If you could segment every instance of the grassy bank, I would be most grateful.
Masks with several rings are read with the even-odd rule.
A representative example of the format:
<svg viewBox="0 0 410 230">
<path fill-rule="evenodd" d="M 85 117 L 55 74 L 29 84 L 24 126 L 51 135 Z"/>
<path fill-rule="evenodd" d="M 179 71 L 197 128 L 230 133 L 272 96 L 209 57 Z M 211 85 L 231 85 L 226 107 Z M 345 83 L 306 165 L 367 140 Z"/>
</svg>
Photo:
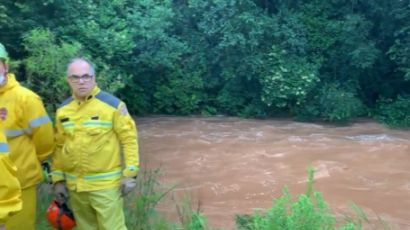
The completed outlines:
<svg viewBox="0 0 410 230">
<path fill-rule="evenodd" d="M 273 204 L 271 208 L 267 210 L 256 209 L 252 214 L 237 214 L 235 220 L 236 229 L 241 230 L 331 230 L 361 230 L 368 219 L 358 206 L 353 206 L 357 214 L 353 217 L 347 217 L 342 220 L 337 219 L 323 198 L 320 192 L 314 191 L 313 187 L 314 169 L 308 170 L 308 180 L 306 192 L 299 195 L 295 200 L 287 189 L 288 188 L 284 188 L 282 196 L 273 200 Z M 140 174 L 138 178 L 138 187 L 136 191 L 136 196 L 130 195 L 126 197 L 125 208 L 125 212 L 127 224 L 129 230 L 201 230 L 212 229 L 212 227 L 208 226 L 206 217 L 202 214 L 200 210 L 193 209 L 189 201 L 186 201 L 175 205 L 179 221 L 173 222 L 165 218 L 162 214 L 157 211 L 157 206 L 159 202 L 173 190 L 172 186 L 165 187 L 159 183 L 158 179 L 160 174 L 160 170 L 149 170 Z M 45 217 L 45 212 L 49 203 L 52 198 L 46 186 L 40 186 L 39 191 L 37 229 L 42 230 L 46 230 L 51 229 L 48 224 Z"/>
</svg>

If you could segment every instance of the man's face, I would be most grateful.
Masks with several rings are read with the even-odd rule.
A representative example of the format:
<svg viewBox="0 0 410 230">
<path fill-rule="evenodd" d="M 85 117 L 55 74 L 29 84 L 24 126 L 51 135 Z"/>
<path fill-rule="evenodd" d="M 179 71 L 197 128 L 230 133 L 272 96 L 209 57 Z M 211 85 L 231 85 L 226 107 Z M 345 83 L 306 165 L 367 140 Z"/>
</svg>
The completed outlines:
<svg viewBox="0 0 410 230">
<path fill-rule="evenodd" d="M 79 60 L 74 62 L 68 67 L 68 73 L 67 80 L 70 86 L 73 93 L 78 99 L 82 100 L 89 95 L 96 84 L 95 80 L 95 76 L 92 75 L 91 67 L 90 67 L 88 63 L 84 61 Z"/>
</svg>

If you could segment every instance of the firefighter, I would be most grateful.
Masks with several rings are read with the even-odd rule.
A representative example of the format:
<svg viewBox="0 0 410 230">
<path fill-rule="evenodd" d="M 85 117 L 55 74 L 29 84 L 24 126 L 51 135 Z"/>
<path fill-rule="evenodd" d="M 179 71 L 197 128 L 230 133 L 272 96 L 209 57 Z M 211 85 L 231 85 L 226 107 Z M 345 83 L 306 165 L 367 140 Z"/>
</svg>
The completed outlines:
<svg viewBox="0 0 410 230">
<path fill-rule="evenodd" d="M 139 170 L 139 162 L 137 132 L 136 126 L 124 103 L 116 97 L 99 89 L 96 83 L 96 77 L 93 65 L 87 60 L 80 58 L 75 58 L 69 64 L 67 70 L 67 80 L 72 92 L 72 96 L 63 102 L 56 112 L 56 149 L 54 153 L 52 168 L 52 178 L 54 185 L 54 192 L 56 199 L 60 204 L 69 201 L 79 230 L 89 230 L 93 229 L 106 230 L 121 230 L 126 229 L 123 208 L 123 196 L 130 192 L 136 185 L 135 178 Z"/>
<path fill-rule="evenodd" d="M 8 63 L 9 59 L 8 54 L 4 46 L 0 42 L 0 106 L 5 109 L 5 132 L 10 149 L 10 158 L 17 168 L 17 177 L 20 183 L 22 190 L 23 209 L 18 214 L 11 217 L 6 226 L 8 229 L 17 230 L 35 230 L 37 190 L 36 189 L 37 185 L 44 180 L 41 163 L 49 157 L 53 151 L 54 145 L 54 137 L 52 123 L 44 108 L 41 98 L 36 94 L 30 90 L 20 85 L 13 74 L 8 72 Z"/>
</svg>

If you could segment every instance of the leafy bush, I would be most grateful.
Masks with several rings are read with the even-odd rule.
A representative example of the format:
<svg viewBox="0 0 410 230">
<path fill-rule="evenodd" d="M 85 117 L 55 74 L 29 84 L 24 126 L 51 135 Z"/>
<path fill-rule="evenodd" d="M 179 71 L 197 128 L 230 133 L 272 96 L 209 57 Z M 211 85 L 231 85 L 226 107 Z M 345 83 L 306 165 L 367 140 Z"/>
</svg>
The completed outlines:
<svg viewBox="0 0 410 230">
<path fill-rule="evenodd" d="M 155 112 L 159 113 L 174 114 L 180 114 L 187 115 L 198 112 L 201 101 L 202 103 L 203 94 L 201 91 L 203 84 L 202 79 L 198 76 L 175 76 L 171 75 L 167 81 L 167 82 L 158 86 L 156 91 L 154 95 L 155 101 Z"/>
<path fill-rule="evenodd" d="M 398 127 L 409 128 L 410 126 L 410 95 L 401 95 L 403 96 L 398 96 L 396 100 L 388 99 L 383 99 L 379 100 L 378 105 L 377 114 L 375 115 L 376 119 L 390 126 L 394 127 Z"/>
<path fill-rule="evenodd" d="M 309 101 L 299 109 L 296 111 L 297 115 L 301 118 L 307 118 L 318 117 L 323 119 L 327 121 L 346 122 L 353 118 L 363 114 L 365 111 L 365 107 L 358 97 L 354 93 L 349 91 L 342 88 L 337 84 L 326 84 L 321 88 L 317 94 L 313 96 L 313 100 Z"/>
<path fill-rule="evenodd" d="M 81 45 L 77 43 L 70 44 L 64 43 L 58 44 L 54 35 L 48 29 L 35 29 L 28 32 L 24 35 L 24 46 L 29 55 L 24 61 L 26 72 L 26 83 L 28 87 L 32 89 L 42 97 L 48 110 L 49 114 L 53 114 L 57 107 L 69 94 L 69 88 L 65 78 L 66 74 L 66 66 L 70 59 L 76 56 L 81 49 Z"/>
<path fill-rule="evenodd" d="M 283 50 L 273 45 L 272 50 L 269 54 L 269 65 L 265 74 L 261 77 L 260 82 L 262 86 L 262 91 L 261 100 L 268 106 L 279 108 L 284 108 L 290 110 L 302 104 L 306 101 L 308 95 L 314 88 L 319 81 L 314 65 L 310 64 L 301 58 L 291 58 L 287 57 L 286 50 Z"/>
</svg>

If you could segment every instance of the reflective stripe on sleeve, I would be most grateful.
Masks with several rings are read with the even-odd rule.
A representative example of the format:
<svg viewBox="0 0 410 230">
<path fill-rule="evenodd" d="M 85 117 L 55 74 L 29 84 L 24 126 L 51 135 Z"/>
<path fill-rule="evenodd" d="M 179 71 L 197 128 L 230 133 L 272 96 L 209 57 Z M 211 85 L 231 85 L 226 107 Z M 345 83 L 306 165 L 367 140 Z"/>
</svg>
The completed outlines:
<svg viewBox="0 0 410 230">
<path fill-rule="evenodd" d="M 0 154 L 7 154 L 9 152 L 9 148 L 7 143 L 1 142 L 0 143 Z"/>
<path fill-rule="evenodd" d="M 29 129 L 7 129 L 5 132 L 6 136 L 9 137 L 15 137 L 27 134 L 31 134 L 32 133 L 31 129 L 27 128 Z"/>
<path fill-rule="evenodd" d="M 34 128 L 46 123 L 50 123 L 51 122 L 50 118 L 46 115 L 39 117 L 34 119 L 29 122 L 29 126 L 32 128 Z"/>
</svg>

